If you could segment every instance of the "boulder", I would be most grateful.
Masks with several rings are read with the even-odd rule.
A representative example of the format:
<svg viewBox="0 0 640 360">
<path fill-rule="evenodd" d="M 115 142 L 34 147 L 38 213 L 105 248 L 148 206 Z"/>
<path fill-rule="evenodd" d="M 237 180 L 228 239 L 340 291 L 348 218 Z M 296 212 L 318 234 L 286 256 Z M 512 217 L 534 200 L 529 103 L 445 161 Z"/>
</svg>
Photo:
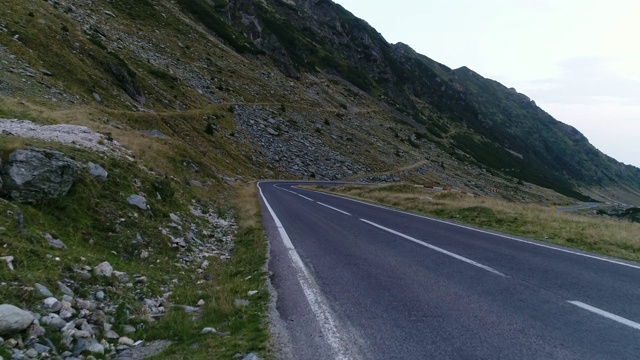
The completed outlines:
<svg viewBox="0 0 640 360">
<path fill-rule="evenodd" d="M 108 262 L 104 262 L 93 268 L 95 275 L 100 276 L 110 277 L 113 273 L 113 268 Z"/>
<path fill-rule="evenodd" d="M 27 329 L 35 319 L 31 313 L 9 304 L 2 304 L 0 307 L 0 335 L 10 335 Z"/>
<path fill-rule="evenodd" d="M 90 174 L 94 177 L 100 180 L 105 181 L 107 181 L 106 180 L 108 176 L 108 172 L 103 168 L 99 165 L 92 162 L 88 162 L 88 166 Z"/>
<path fill-rule="evenodd" d="M 50 234 L 48 233 L 44 233 L 45 240 L 47 241 L 48 245 L 54 248 L 59 249 L 65 249 L 67 248 L 65 244 L 60 240 L 55 238 Z"/>
<path fill-rule="evenodd" d="M 130 195 L 127 199 L 127 200 L 130 205 L 136 206 L 139 208 L 143 210 L 147 210 L 147 204 L 146 200 L 147 199 L 142 196 L 138 195 Z"/>
<path fill-rule="evenodd" d="M 53 297 L 53 295 L 51 291 L 43 285 L 38 283 L 37 282 L 34 286 L 40 295 L 47 298 L 49 297 Z"/>
<path fill-rule="evenodd" d="M 1 191 L 2 194 L 20 202 L 33 203 L 38 203 L 65 195 L 77 179 L 80 165 L 60 152 L 51 150 L 30 147 L 12 152 L 9 156 L 8 162 L 2 167 L 0 174 L 3 184 Z"/>
</svg>

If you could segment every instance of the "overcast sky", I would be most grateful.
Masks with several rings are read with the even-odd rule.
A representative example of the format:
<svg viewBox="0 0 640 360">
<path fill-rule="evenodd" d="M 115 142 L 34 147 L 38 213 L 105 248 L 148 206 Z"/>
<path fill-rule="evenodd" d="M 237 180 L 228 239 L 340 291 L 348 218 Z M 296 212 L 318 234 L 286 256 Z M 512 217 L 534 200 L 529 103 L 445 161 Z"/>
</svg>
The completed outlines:
<svg viewBox="0 0 640 360">
<path fill-rule="evenodd" d="M 508 87 L 513 87 L 535 100 L 538 105 L 557 119 L 577 128 L 600 150 L 622 162 L 640 167 L 640 0 L 397 0 L 391 1 L 369 0 L 333 0 L 376 28 L 391 43 L 404 42 L 419 52 L 451 68 L 466 66 L 484 76 L 498 81 Z"/>
</svg>

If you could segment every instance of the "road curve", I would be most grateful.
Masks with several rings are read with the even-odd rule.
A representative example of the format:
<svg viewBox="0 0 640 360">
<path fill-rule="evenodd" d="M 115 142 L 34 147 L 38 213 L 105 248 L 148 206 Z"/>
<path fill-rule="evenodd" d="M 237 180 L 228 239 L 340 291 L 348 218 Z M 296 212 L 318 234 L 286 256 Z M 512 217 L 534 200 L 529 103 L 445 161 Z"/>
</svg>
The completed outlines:
<svg viewBox="0 0 640 360">
<path fill-rule="evenodd" d="M 277 315 L 287 335 L 293 359 L 640 359 L 640 264 L 622 261 L 524 239 L 496 234 L 326 194 L 297 188 L 295 182 L 261 182 L 259 186 L 263 205 L 263 216 L 270 243 L 270 269 L 277 294 Z"/>
</svg>

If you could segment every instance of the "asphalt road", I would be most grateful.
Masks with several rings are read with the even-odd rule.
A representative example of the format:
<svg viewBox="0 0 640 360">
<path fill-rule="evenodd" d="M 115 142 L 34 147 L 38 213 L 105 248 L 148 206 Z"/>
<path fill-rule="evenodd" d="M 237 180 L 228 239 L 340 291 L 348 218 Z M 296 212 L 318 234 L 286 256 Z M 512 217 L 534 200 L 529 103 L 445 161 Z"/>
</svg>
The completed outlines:
<svg viewBox="0 0 640 360">
<path fill-rule="evenodd" d="M 288 337 L 290 357 L 296 359 L 640 359 L 640 265 L 529 240 L 506 236 L 396 211 L 326 194 L 295 188 L 293 183 L 261 182 L 259 186 L 262 194 L 264 219 L 270 241 L 272 282 L 277 292 L 277 315 Z"/>
</svg>

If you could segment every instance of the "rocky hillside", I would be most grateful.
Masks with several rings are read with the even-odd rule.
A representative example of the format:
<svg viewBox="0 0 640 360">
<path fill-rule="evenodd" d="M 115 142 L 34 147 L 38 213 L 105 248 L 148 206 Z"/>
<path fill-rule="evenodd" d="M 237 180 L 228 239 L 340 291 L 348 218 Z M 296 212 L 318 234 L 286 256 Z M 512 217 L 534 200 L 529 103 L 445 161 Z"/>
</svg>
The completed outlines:
<svg viewBox="0 0 640 360">
<path fill-rule="evenodd" d="M 284 74 L 292 78 L 299 78 L 300 73 L 327 72 L 341 77 L 365 92 L 398 110 L 414 121 L 425 126 L 432 140 L 444 148 L 459 150 L 473 158 L 472 163 L 584 200 L 593 197 L 600 199 L 615 195 L 606 189 L 623 188 L 628 201 L 637 202 L 640 188 L 640 169 L 622 164 L 598 151 L 579 131 L 552 118 L 527 97 L 494 81 L 486 79 L 467 68 L 452 70 L 417 53 L 405 44 L 389 44 L 369 25 L 330 1 L 305 0 L 293 2 L 285 1 L 259 2 L 248 1 L 216 2 L 216 11 L 257 46 L 271 56 Z"/>
</svg>

